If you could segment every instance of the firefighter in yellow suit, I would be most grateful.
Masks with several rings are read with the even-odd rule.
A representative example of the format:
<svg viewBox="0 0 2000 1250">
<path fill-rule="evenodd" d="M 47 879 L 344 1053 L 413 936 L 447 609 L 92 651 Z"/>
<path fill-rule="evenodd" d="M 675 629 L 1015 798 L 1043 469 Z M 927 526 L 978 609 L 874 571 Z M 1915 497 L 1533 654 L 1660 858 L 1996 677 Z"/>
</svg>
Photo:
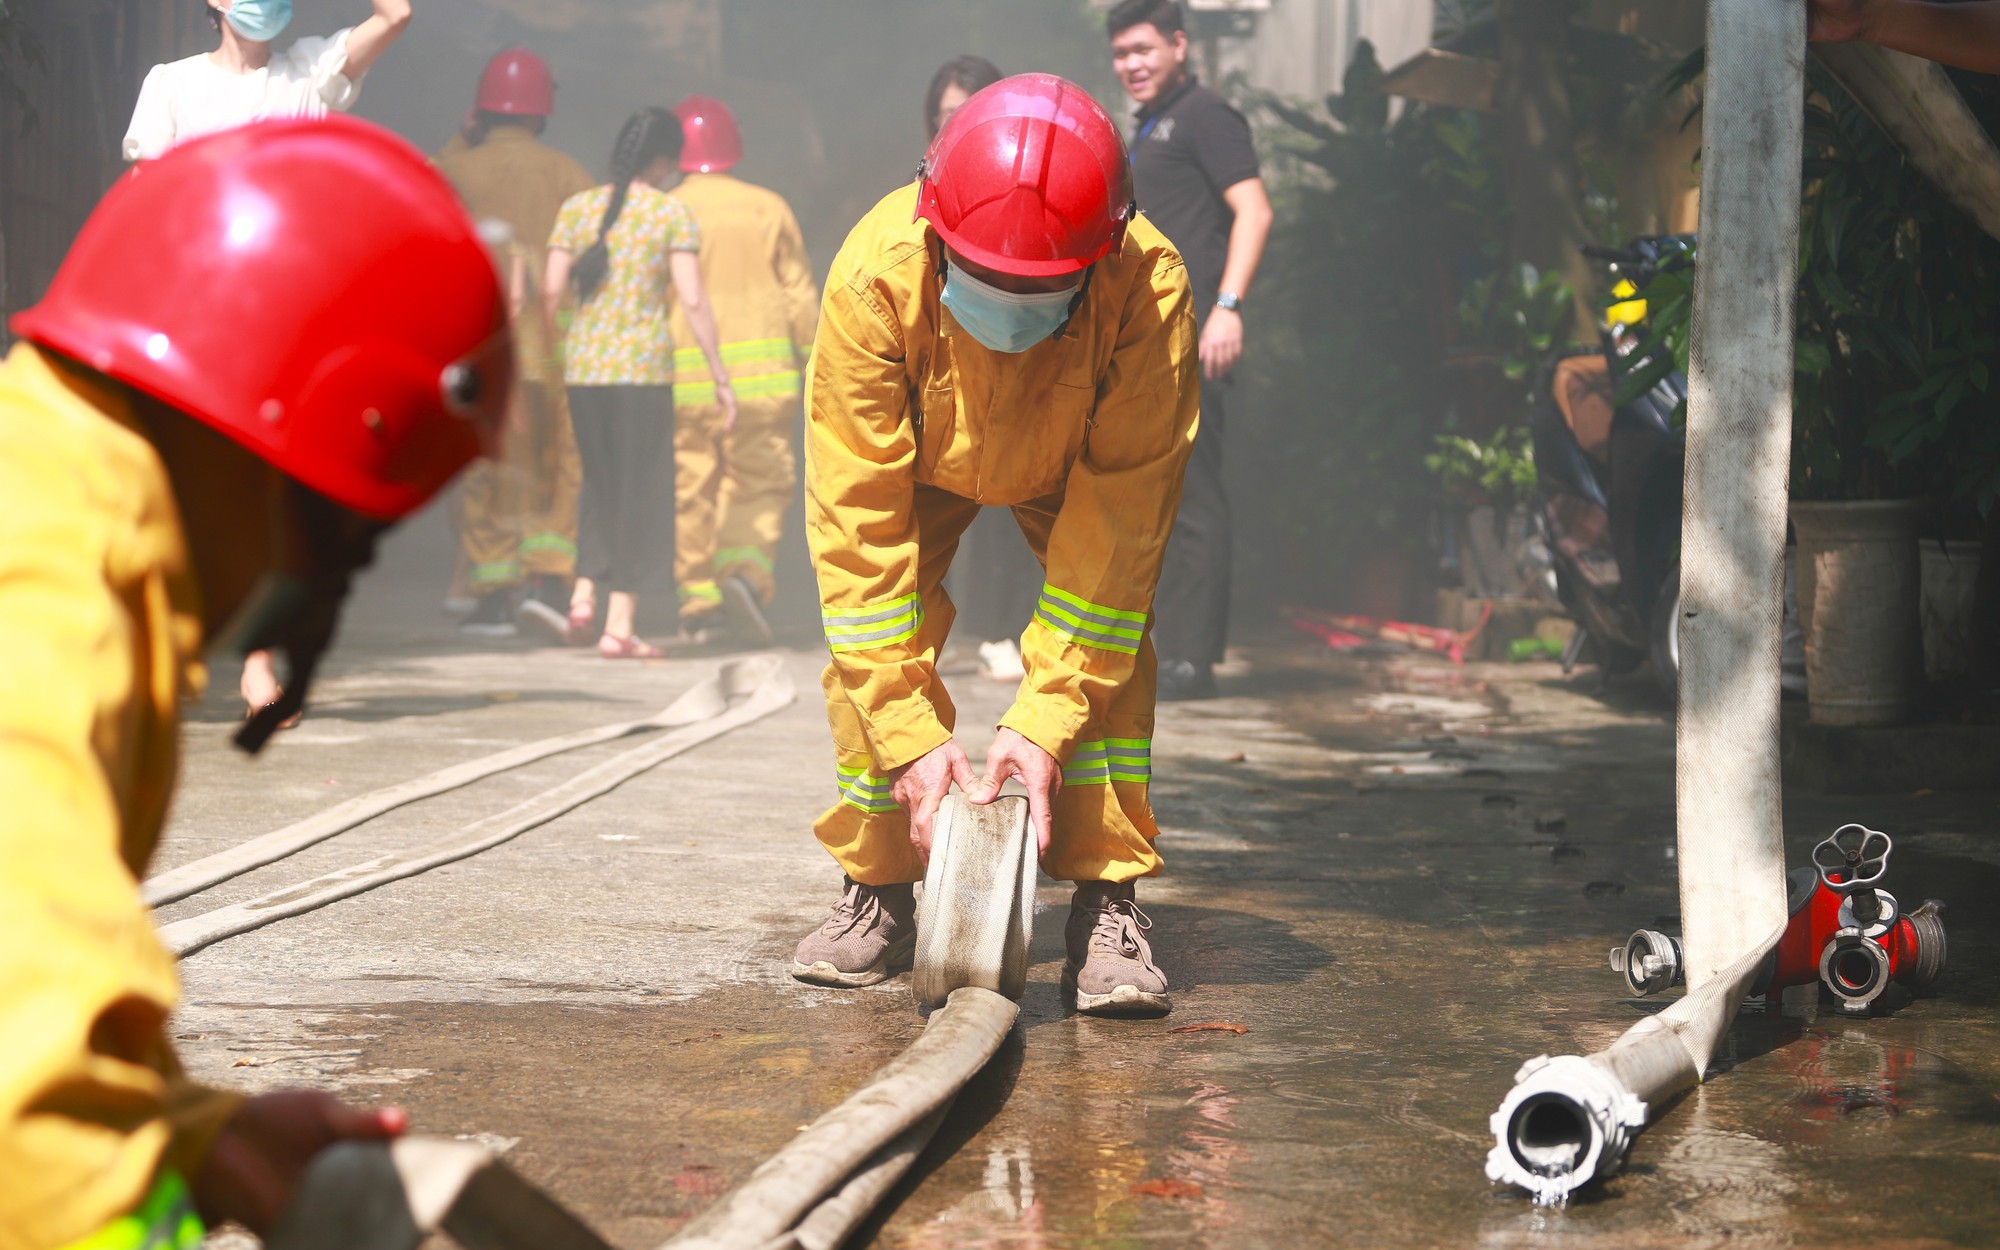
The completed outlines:
<svg viewBox="0 0 2000 1250">
<path fill-rule="evenodd" d="M 693 628 L 725 606 L 741 641 L 761 646 L 772 641 L 762 610 L 774 595 L 773 560 L 798 482 L 793 444 L 802 387 L 800 365 L 816 332 L 819 298 L 797 221 L 782 197 L 728 173 L 742 158 L 742 141 L 734 116 L 720 100 L 694 95 L 676 108 L 686 136 L 680 164 L 685 176 L 673 193 L 689 207 L 701 229 L 700 263 L 722 336 L 722 354 L 739 404 L 736 422 L 726 426 L 699 349 L 683 349 L 675 361 L 678 580 L 684 621 Z M 675 342 L 693 342 L 678 305 L 672 321 Z"/>
<path fill-rule="evenodd" d="M 435 159 L 476 218 L 504 221 L 513 237 L 505 252 L 518 270 L 513 281 L 527 297 L 514 300 L 520 375 L 502 460 L 474 466 L 461 488 L 459 522 L 475 607 L 461 627 L 472 634 L 505 635 L 515 632 L 517 618 L 552 638 L 565 638 L 575 563 L 581 470 L 551 328 L 544 323 L 540 293 L 545 245 L 563 201 L 597 182 L 571 157 L 539 141 L 538 134 L 554 111 L 556 83 L 546 62 L 527 49 L 513 49 L 494 56 L 483 72 L 469 125 Z"/>
<path fill-rule="evenodd" d="M 283 697 L 238 733 L 252 751 L 300 707 L 349 581 L 387 523 L 418 508 L 496 436 L 512 374 L 503 298 L 490 258 L 450 188 L 407 143 L 365 122 L 340 119 L 267 123 L 185 143 L 112 189 L 83 229 L 43 300 L 11 323 L 21 341 L 0 366 L 0 926 L 0 1250 L 196 1250 L 207 1225 L 234 1219 L 267 1234 L 316 1152 L 339 1139 L 393 1137 L 407 1122 L 401 1111 L 349 1109 L 322 1092 L 290 1091 L 247 1099 L 187 1080 L 165 1030 L 180 987 L 137 888 L 159 840 L 174 789 L 180 704 L 203 685 L 202 646 L 232 632 L 242 647 L 285 650 L 291 666 Z"/>
<path fill-rule="evenodd" d="M 807 386 L 807 521 L 831 658 L 823 679 L 838 767 L 838 798 L 814 828 L 847 877 L 842 898 L 825 924 L 801 943 L 791 969 L 800 980 L 839 986 L 874 984 L 908 963 L 915 937 L 911 883 L 921 877 L 932 813 L 954 782 L 975 802 L 990 802 L 1010 777 L 1025 784 L 1046 872 L 1078 883 L 1067 928 L 1064 988 L 1079 1011 L 1113 1015 L 1165 1013 L 1167 983 L 1152 960 L 1132 882 L 1161 868 L 1148 792 L 1156 672 L 1148 616 L 1198 419 L 1198 387 L 1190 289 L 1179 254 L 1149 222 L 1131 215 L 1129 168 L 1115 125 L 1081 88 L 1051 75 L 1018 75 L 979 92 L 954 115 L 934 141 L 920 182 L 889 195 L 854 228 L 832 268 Z M 942 584 L 960 535 L 982 505 L 1009 505 L 1046 574 L 1038 609 L 1021 642 L 1027 672 L 978 779 L 954 738 L 955 710 L 935 668 L 954 616 Z"/>
</svg>

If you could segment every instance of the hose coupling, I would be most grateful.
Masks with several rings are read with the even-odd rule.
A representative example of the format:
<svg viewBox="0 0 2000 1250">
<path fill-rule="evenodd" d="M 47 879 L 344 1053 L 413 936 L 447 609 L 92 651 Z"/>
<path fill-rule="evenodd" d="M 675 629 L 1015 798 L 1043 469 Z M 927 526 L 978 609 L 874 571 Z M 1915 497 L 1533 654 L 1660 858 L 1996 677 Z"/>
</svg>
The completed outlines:
<svg viewBox="0 0 2000 1250">
<path fill-rule="evenodd" d="M 1658 931 L 1642 929 L 1634 932 L 1623 946 L 1611 948 L 1609 956 L 1610 969 L 1622 975 L 1631 994 L 1645 996 L 1685 983 L 1685 963 L 1680 939 Z"/>
<path fill-rule="evenodd" d="M 1646 1122 L 1647 1106 L 1604 1067 L 1580 1056 L 1542 1056 L 1530 1060 L 1516 1072 L 1515 1085 L 1488 1123 L 1495 1139 L 1485 1169 L 1489 1179 L 1529 1190 L 1538 1205 L 1557 1205 L 1575 1190 L 1618 1169 L 1631 1142 Z"/>
</svg>

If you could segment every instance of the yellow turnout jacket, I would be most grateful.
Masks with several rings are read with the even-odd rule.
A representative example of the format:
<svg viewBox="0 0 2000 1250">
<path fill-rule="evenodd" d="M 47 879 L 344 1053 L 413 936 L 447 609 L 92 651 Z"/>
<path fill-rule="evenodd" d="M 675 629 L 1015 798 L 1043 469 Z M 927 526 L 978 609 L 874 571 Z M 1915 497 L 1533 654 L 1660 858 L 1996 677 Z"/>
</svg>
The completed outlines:
<svg viewBox="0 0 2000 1250">
<path fill-rule="evenodd" d="M 832 267 L 807 384 L 808 523 L 833 665 L 830 675 L 858 713 L 878 772 L 903 766 L 951 737 L 930 698 L 939 678 L 921 627 L 915 490 L 928 485 L 989 505 L 1058 500 L 1040 605 L 1022 643 L 1027 674 L 1017 701 L 1000 721 L 1067 763 L 1081 733 L 1133 676 L 1199 415 L 1198 366 L 1189 285 L 1180 255 L 1143 216 L 1131 225 L 1121 250 L 1092 266 L 1087 291 L 1062 334 L 1017 354 L 995 353 L 961 330 L 939 301 L 944 278 L 942 245 L 926 223 L 914 220 L 915 184 L 888 195 L 855 227 Z"/>
<path fill-rule="evenodd" d="M 0 797 L 0 1182 L 0 1250 L 42 1250 L 84 1237 L 140 1205 L 163 1163 L 193 1179 L 213 1137 L 241 1100 L 186 1082 L 163 1030 L 179 994 L 173 960 L 158 942 L 137 886 L 160 835 L 176 772 L 178 703 L 201 685 L 199 600 L 165 469 L 117 390 L 61 368 L 34 346 L 21 345 L 0 366 Z"/>
<path fill-rule="evenodd" d="M 724 365 L 738 400 L 793 397 L 801 393 L 799 365 L 812 343 L 818 318 L 818 293 L 795 216 L 779 194 L 723 173 L 691 173 L 671 192 L 689 208 L 701 232 L 700 267 L 717 322 Z M 677 406 L 700 406 L 716 403 L 713 380 L 679 303 L 675 302 L 670 329 L 676 346 L 675 399 Z"/>
</svg>

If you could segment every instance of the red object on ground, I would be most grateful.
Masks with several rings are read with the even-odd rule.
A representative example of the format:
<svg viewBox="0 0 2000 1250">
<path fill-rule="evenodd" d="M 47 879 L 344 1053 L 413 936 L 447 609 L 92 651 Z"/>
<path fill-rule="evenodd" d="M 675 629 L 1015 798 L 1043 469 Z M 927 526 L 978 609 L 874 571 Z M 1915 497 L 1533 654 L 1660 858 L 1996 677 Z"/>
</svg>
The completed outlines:
<svg viewBox="0 0 2000 1250">
<path fill-rule="evenodd" d="M 743 156 L 743 145 L 739 126 L 731 111 L 724 103 L 711 97 L 697 95 L 689 97 L 673 110 L 683 125 L 684 145 L 679 167 L 684 172 L 723 172 L 739 164 Z"/>
<path fill-rule="evenodd" d="M 352 510 L 380 520 L 395 520 L 419 508 L 475 457 L 495 450 L 514 373 L 504 293 L 493 261 L 451 187 L 413 146 L 374 124 L 336 115 L 322 121 L 267 121 L 189 142 L 120 180 L 88 219 L 42 301 L 13 318 L 13 332 L 137 389 L 214 428 L 306 486 Z"/>
<path fill-rule="evenodd" d="M 1790 922 L 1776 949 L 1776 962 L 1766 994 L 1775 995 L 1785 987 L 1811 984 L 1820 980 L 1822 954 L 1842 927 L 1840 915 L 1844 895 L 1818 882 L 1808 903 L 1791 917 Z M 1921 947 L 1919 935 L 1910 914 L 1899 912 L 1886 931 L 1871 939 L 1886 954 L 1888 980 L 1907 981 L 1916 973 Z M 1872 956 L 1856 946 L 1852 964 L 1836 955 L 1827 972 L 1843 984 L 1837 992 L 1852 996 L 1868 989 L 1867 972 Z M 1839 874 L 1832 875 L 1836 885 L 1841 879 Z"/>
<path fill-rule="evenodd" d="M 482 73 L 476 99 L 476 109 L 508 115 L 549 117 L 554 114 L 556 83 L 552 70 L 542 58 L 525 48 L 517 48 L 499 53 L 490 60 Z"/>
<path fill-rule="evenodd" d="M 1116 124 L 1098 103 L 1078 85 L 1050 74 L 1024 74 L 1006 78 L 976 93 L 955 112 L 934 141 L 925 160 L 916 217 L 927 220 L 954 251 L 980 265 L 1015 276 L 1055 277 L 1079 272 L 1120 246 L 1135 209 L 1129 159 Z"/>
<path fill-rule="evenodd" d="M 1369 640 L 1359 635 L 1347 632 L 1326 624 L 1295 615 L 1292 620 L 1294 627 L 1320 638 L 1335 650 L 1350 650 L 1365 645 Z"/>
<path fill-rule="evenodd" d="M 1471 630 L 1461 633 L 1450 629 L 1309 608 L 1292 608 L 1289 613 L 1295 627 L 1322 638 L 1337 649 L 1348 649 L 1373 639 L 1404 644 L 1416 650 L 1446 655 L 1455 664 L 1463 664 L 1466 650 L 1483 630 L 1492 613 L 1490 600 L 1485 605 L 1480 621 Z"/>
</svg>

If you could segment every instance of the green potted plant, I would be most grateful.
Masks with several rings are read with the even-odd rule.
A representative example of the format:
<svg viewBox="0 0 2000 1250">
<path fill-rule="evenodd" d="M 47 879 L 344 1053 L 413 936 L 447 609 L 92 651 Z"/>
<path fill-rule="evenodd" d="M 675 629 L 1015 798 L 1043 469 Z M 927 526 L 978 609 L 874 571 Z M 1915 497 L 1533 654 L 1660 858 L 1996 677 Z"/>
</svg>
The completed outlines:
<svg viewBox="0 0 2000 1250">
<path fill-rule="evenodd" d="M 1806 648 L 1811 719 L 1824 724 L 1885 724 L 1905 719 L 1914 708 L 1922 671 L 1917 534 L 1939 498 L 1990 502 L 2000 491 L 2000 439 L 1985 420 L 2000 316 L 2000 245 L 1983 234 L 1903 159 L 1896 147 L 1831 75 L 1809 65 L 1801 221 L 1791 515 L 1798 542 L 1795 570 Z M 1655 309 L 1654 334 L 1686 364 L 1691 307 L 1689 274 L 1665 272 L 1644 292 Z"/>
</svg>

